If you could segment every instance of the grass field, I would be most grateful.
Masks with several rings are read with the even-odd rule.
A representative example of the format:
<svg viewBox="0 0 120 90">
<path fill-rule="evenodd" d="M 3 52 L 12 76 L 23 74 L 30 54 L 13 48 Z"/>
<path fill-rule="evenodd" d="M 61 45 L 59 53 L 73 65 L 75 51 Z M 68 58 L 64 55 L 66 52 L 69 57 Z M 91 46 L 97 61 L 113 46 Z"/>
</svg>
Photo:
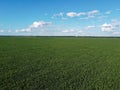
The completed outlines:
<svg viewBox="0 0 120 90">
<path fill-rule="evenodd" d="M 120 90 L 120 38 L 95 38 L 63 37 L 0 37 L 0 90 Z"/>
</svg>

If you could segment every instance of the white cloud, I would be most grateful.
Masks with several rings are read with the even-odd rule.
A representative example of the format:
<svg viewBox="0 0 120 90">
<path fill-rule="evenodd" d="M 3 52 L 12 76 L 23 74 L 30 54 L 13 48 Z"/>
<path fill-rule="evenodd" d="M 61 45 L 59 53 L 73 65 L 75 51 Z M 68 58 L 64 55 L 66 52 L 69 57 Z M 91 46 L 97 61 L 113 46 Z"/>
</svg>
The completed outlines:
<svg viewBox="0 0 120 90">
<path fill-rule="evenodd" d="M 88 14 L 93 15 L 99 14 L 100 13 L 99 10 L 91 10 L 93 11 L 89 11 Z"/>
<path fill-rule="evenodd" d="M 66 29 L 68 30 L 63 30 L 62 33 L 67 33 L 69 35 L 70 34 L 76 36 L 83 36 L 87 34 L 80 29 Z"/>
<path fill-rule="evenodd" d="M 74 17 L 87 16 L 85 18 L 83 17 L 79 19 L 85 19 L 94 18 L 95 16 L 100 14 L 100 11 L 98 10 L 91 10 L 93 11 L 83 12 L 78 12 L 80 13 L 74 12 L 70 12 L 66 13 L 67 16 L 72 18 Z"/>
<path fill-rule="evenodd" d="M 70 32 L 68 31 L 70 30 L 64 30 L 61 32 L 66 33 Z"/>
<path fill-rule="evenodd" d="M 64 17 L 64 13 L 62 12 L 55 14 L 51 17 L 52 19 L 59 18 L 62 20 L 68 20 L 66 19 L 68 18 Z"/>
<path fill-rule="evenodd" d="M 79 15 L 75 12 L 69 12 L 66 14 L 68 17 L 72 17 L 70 18 L 75 17 Z"/>
<path fill-rule="evenodd" d="M 116 27 L 120 27 L 120 21 L 118 20 L 112 20 L 112 24 Z"/>
<path fill-rule="evenodd" d="M 96 27 L 94 26 L 88 26 L 87 25 L 86 30 L 94 29 Z"/>
<path fill-rule="evenodd" d="M 63 17 L 64 15 L 64 13 L 62 12 L 55 14 L 50 18 L 54 19 L 56 17 Z"/>
<path fill-rule="evenodd" d="M 57 14 L 52 15 L 55 16 L 63 16 L 64 14 L 65 13 L 61 12 Z"/>
<path fill-rule="evenodd" d="M 117 32 L 113 32 L 114 35 L 120 35 L 120 31 L 115 31 Z"/>
<path fill-rule="evenodd" d="M 9 33 L 13 31 L 9 30 L 6 32 L 10 32 Z"/>
<path fill-rule="evenodd" d="M 88 16 L 89 18 L 93 18 L 100 13 L 99 10 L 93 10 L 88 12 Z"/>
<path fill-rule="evenodd" d="M 77 37 L 78 36 L 86 36 L 86 33 L 81 30 L 77 31 L 79 32 L 76 32 L 75 36 Z"/>
<path fill-rule="evenodd" d="M 111 25 L 113 24 L 108 24 L 106 23 L 101 26 L 101 30 L 104 31 L 110 32 L 114 30 L 113 26 Z"/>
<path fill-rule="evenodd" d="M 86 15 L 86 13 L 82 12 L 78 13 L 74 12 L 69 12 L 66 14 L 67 16 L 73 18 L 71 17 L 76 17 L 84 15 Z"/>
<path fill-rule="evenodd" d="M 14 32 L 30 32 L 32 30 L 29 28 L 24 29 L 17 30 Z"/>
<path fill-rule="evenodd" d="M 21 30 L 15 30 L 16 34 L 17 33 Z"/>
<path fill-rule="evenodd" d="M 116 35 L 120 35 L 120 21 L 118 20 L 112 20 L 112 22 L 108 24 L 108 23 L 103 24 L 101 27 L 101 29 L 102 31 L 111 32 L 111 34 Z"/>
<path fill-rule="evenodd" d="M 4 30 L 0 30 L 0 33 L 4 32 Z"/>
<path fill-rule="evenodd" d="M 27 28 L 25 29 L 16 30 L 15 32 L 31 32 L 31 31 L 40 27 L 42 27 L 47 26 L 53 24 L 51 22 L 39 21 L 34 21 L 36 22 L 32 22 L 34 23 Z"/>
<path fill-rule="evenodd" d="M 34 22 L 33 23 L 33 24 L 28 27 L 31 29 L 41 27 L 46 26 L 51 24 L 51 22 L 37 21 L 39 22 L 36 21 Z"/>
<path fill-rule="evenodd" d="M 61 32 L 66 33 L 74 32 L 74 29 L 69 29 L 71 30 L 64 30 Z"/>
<path fill-rule="evenodd" d="M 80 16 L 85 15 L 87 14 L 85 12 L 81 12 L 77 14 Z"/>
</svg>

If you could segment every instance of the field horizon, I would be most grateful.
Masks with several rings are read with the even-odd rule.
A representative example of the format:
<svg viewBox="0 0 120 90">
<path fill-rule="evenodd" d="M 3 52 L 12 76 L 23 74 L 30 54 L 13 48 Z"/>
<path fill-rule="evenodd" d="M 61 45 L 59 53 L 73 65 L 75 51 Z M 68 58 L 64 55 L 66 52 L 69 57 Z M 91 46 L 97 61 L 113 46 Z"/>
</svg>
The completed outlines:
<svg viewBox="0 0 120 90">
<path fill-rule="evenodd" d="M 28 35 L 0 35 L 0 37 L 72 37 L 85 38 L 120 38 L 120 36 L 45 36 L 33 35 L 34 36 Z"/>
<path fill-rule="evenodd" d="M 111 1 L 103 0 L 69 0 L 0 0 L 0 90 L 120 90 L 120 0 L 109 0 Z"/>
</svg>

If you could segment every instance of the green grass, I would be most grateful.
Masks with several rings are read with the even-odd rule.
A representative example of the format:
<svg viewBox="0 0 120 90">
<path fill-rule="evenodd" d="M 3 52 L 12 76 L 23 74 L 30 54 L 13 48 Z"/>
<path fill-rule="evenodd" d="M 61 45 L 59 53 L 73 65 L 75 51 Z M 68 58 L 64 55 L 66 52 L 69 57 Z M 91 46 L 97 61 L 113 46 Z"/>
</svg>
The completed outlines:
<svg viewBox="0 0 120 90">
<path fill-rule="evenodd" d="M 64 37 L 0 37 L 0 90 L 120 90 L 120 38 L 86 38 Z"/>
</svg>

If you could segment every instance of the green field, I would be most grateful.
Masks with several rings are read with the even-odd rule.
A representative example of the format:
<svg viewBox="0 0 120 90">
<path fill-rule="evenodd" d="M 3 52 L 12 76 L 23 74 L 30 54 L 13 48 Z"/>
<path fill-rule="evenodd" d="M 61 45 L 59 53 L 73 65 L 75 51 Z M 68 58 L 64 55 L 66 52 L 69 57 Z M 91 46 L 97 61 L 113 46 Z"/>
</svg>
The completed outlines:
<svg viewBox="0 0 120 90">
<path fill-rule="evenodd" d="M 120 90 L 120 38 L 91 38 L 69 37 L 0 37 L 0 90 Z"/>
</svg>

